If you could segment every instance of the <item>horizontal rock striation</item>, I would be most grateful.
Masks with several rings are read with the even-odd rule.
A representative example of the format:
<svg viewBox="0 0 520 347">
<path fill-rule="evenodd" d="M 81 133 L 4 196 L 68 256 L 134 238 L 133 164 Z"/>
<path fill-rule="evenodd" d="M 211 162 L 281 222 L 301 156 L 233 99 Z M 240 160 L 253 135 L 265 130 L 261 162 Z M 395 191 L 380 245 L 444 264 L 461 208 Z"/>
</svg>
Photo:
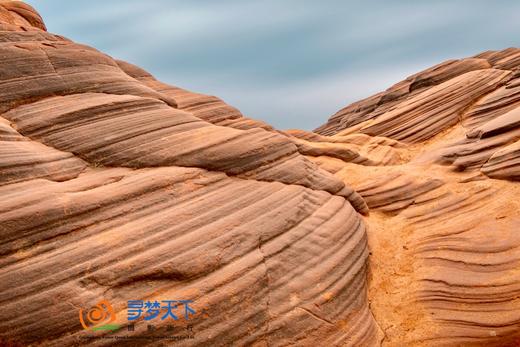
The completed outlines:
<svg viewBox="0 0 520 347">
<path fill-rule="evenodd" d="M 470 58 L 448 61 L 416 74 L 378 94 L 345 107 L 314 132 L 299 130 L 277 131 L 268 124 L 242 116 L 241 112 L 218 98 L 167 85 L 140 68 L 46 31 L 43 21 L 34 9 L 18 1 L 0 1 L 0 266 L 0 345 L 76 346 L 81 345 L 160 345 L 170 321 L 155 320 L 156 330 L 149 329 L 143 316 L 135 322 L 134 332 L 127 329 L 130 300 L 193 300 L 194 314 L 189 318 L 195 332 L 194 339 L 174 341 L 182 346 L 514 346 L 520 343 L 520 236 L 520 185 L 520 49 L 485 52 Z M 103 299 L 113 304 L 115 331 L 85 330 L 78 318 L 79 309 L 91 307 Z M 121 342 L 128 334 L 140 339 L 129 341 Z"/>
<path fill-rule="evenodd" d="M 96 331 L 97 336 L 123 337 L 130 333 L 126 329 L 129 300 L 193 300 L 195 340 L 178 341 L 179 345 L 215 346 L 246 345 L 377 345 L 383 336 L 369 309 L 367 294 L 368 249 L 365 225 L 358 212 L 367 213 L 369 208 L 358 193 L 301 153 L 295 140 L 264 123 L 243 117 L 239 111 L 216 97 L 194 93 L 159 82 L 148 73 L 128 63 L 115 60 L 94 49 L 46 32 L 38 13 L 19 1 L 0 2 L 0 197 L 0 345 L 26 345 L 65 346 L 90 345 L 92 332 L 83 328 L 78 317 L 78 309 L 91 307 L 103 298 L 112 303 L 120 328 L 112 332 Z M 143 317 L 135 323 L 134 337 L 141 338 L 139 345 L 155 345 L 170 321 L 156 320 L 157 330 L 150 332 Z M 95 345 L 116 345 L 116 339 L 97 339 Z"/>
<path fill-rule="evenodd" d="M 323 143 L 361 133 L 398 140 L 401 162 L 371 167 L 352 161 L 339 160 L 331 155 L 310 158 L 350 185 L 366 200 L 371 212 L 367 218 L 369 246 L 372 254 L 370 258 L 369 297 L 371 309 L 385 335 L 382 344 L 386 346 L 517 346 L 520 342 L 520 307 L 517 299 L 520 292 L 520 244 L 516 232 L 520 222 L 519 187 L 515 181 L 520 179 L 520 106 L 518 98 L 519 49 L 511 48 L 501 51 L 488 51 L 471 58 L 444 63 L 415 75 L 383 92 L 342 109 L 316 130 L 317 136 L 305 136 L 305 140 Z"/>
<path fill-rule="evenodd" d="M 366 124 L 358 131 L 371 135 L 383 136 L 407 142 L 420 142 L 430 138 L 458 123 L 462 112 L 475 100 L 492 90 L 509 76 L 510 72 L 492 69 L 474 71 L 458 76 L 406 100 L 396 106 L 373 121 Z"/>
<path fill-rule="evenodd" d="M 48 340 L 47 345 L 76 345 L 82 335 L 89 335 L 79 325 L 76 308 L 103 297 L 120 304 L 115 308 L 126 319 L 123 303 L 138 298 L 167 299 L 179 295 L 195 301 L 194 307 L 205 314 L 196 316 L 191 320 L 197 331 L 196 345 L 252 344 L 257 340 L 277 344 L 284 342 L 326 340 L 335 345 L 349 340 L 357 344 L 373 343 L 377 333 L 367 306 L 365 281 L 367 249 L 364 223 L 344 198 L 298 186 L 230 178 L 224 174 L 190 168 L 166 167 L 153 169 L 100 169 L 64 182 L 34 180 L 2 187 L 1 223 L 2 243 L 0 250 L 0 304 L 5 309 L 1 315 L 0 330 L 4 336 L 25 343 Z M 138 324 L 136 334 L 148 335 L 145 322 Z M 49 309 L 60 310 L 60 316 L 49 316 Z M 113 334 L 125 335 L 128 331 L 122 330 Z M 18 309 L 31 306 L 30 312 Z"/>
<path fill-rule="evenodd" d="M 317 129 L 316 132 L 331 135 L 340 131 L 381 115 L 403 101 L 429 88 L 471 71 L 486 69 L 491 67 L 490 63 L 485 59 L 479 58 L 467 58 L 469 59 L 455 60 L 448 61 L 411 76 L 405 80 L 396 84 L 385 91 L 370 97 L 354 103 L 344 108 L 331 117 L 327 123 Z"/>
</svg>

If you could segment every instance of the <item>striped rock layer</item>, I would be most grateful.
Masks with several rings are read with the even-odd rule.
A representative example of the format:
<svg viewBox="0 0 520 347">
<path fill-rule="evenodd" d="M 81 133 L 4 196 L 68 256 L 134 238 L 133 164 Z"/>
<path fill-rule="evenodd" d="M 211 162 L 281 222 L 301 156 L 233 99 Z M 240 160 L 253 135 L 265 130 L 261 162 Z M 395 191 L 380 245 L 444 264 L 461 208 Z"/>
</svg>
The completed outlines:
<svg viewBox="0 0 520 347">
<path fill-rule="evenodd" d="M 18 1 L 0 1 L 0 201 L 0 345 L 76 346 L 81 345 L 119 346 L 166 345 L 169 325 L 182 329 L 191 324 L 194 338 L 173 342 L 181 346 L 509 346 L 520 344 L 520 201 L 520 146 L 520 48 L 485 52 L 471 58 L 449 61 L 411 76 L 385 91 L 343 108 L 315 132 L 299 130 L 277 131 L 264 122 L 251 119 L 216 97 L 199 94 L 162 83 L 140 68 L 46 31 L 43 21 L 34 9 Z M 134 324 L 134 331 L 128 331 L 129 300 L 157 301 L 191 299 L 194 312 L 187 321 L 153 320 L 154 330 L 142 316 Z M 84 329 L 79 318 L 80 310 L 89 309 L 102 300 L 110 301 L 115 331 Z"/>
<path fill-rule="evenodd" d="M 161 83 L 140 68 L 112 58 L 96 50 L 47 32 L 39 15 L 26 4 L 5 0 L 0 3 L 0 216 L 0 345 L 18 346 L 136 345 L 160 345 L 169 325 L 182 329 L 190 323 L 195 338 L 175 341 L 180 346 L 375 345 L 383 336 L 368 306 L 367 291 L 368 253 L 366 227 L 361 215 L 369 212 L 365 201 L 344 182 L 303 155 L 297 142 L 262 122 L 250 119 L 218 98 L 195 93 Z M 190 320 L 154 319 L 155 330 L 149 330 L 144 315 L 134 322 L 134 332 L 127 331 L 128 304 L 132 300 L 192 300 Z M 111 303 L 116 331 L 86 331 L 79 318 L 81 309 L 87 310 L 103 299 Z"/>
<path fill-rule="evenodd" d="M 319 148 L 330 146 L 330 153 L 310 153 L 308 157 L 355 189 L 365 199 L 371 213 L 366 219 L 370 255 L 369 293 L 370 307 L 384 335 L 382 346 L 520 346 L 520 239 L 517 232 L 520 225 L 520 115 L 520 48 L 509 48 L 502 51 L 488 51 L 473 57 L 444 63 L 414 75 L 378 94 L 350 105 L 339 111 L 313 133 L 291 131 L 301 141 L 309 141 Z M 386 145 L 392 148 L 375 167 L 365 161 L 347 160 L 336 155 L 338 144 L 365 137 L 365 144 L 378 138 L 380 153 Z M 400 160 L 392 160 L 397 152 Z"/>
</svg>

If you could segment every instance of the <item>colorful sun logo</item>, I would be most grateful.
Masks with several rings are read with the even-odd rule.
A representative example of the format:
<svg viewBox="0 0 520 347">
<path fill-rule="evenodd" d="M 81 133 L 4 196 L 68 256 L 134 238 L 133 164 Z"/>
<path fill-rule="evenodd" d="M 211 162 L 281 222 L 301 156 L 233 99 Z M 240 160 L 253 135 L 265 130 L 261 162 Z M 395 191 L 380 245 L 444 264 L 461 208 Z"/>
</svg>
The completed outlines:
<svg viewBox="0 0 520 347">
<path fill-rule="evenodd" d="M 84 329 L 96 331 L 97 330 L 116 330 L 120 328 L 120 325 L 116 324 L 110 324 L 116 320 L 116 315 L 114 310 L 110 303 L 106 300 L 102 300 L 94 306 L 87 311 L 81 308 L 79 310 L 79 318 L 82 325 Z"/>
</svg>

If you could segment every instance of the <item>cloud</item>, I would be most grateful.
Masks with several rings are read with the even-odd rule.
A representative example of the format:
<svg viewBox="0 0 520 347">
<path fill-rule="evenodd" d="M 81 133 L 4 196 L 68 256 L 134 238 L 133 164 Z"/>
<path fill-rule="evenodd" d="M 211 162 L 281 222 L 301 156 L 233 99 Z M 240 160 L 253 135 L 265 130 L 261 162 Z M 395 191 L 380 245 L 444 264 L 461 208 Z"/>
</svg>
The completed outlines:
<svg viewBox="0 0 520 347">
<path fill-rule="evenodd" d="M 255 118 L 263 119 L 276 125 L 281 129 L 297 128 L 302 129 L 313 129 L 325 122 L 327 118 L 345 105 L 375 93 L 385 88 L 399 81 L 404 77 L 428 67 L 434 63 L 427 63 L 420 65 L 412 65 L 387 67 L 370 70 L 357 71 L 345 70 L 333 74 L 321 76 L 308 80 L 304 83 L 295 82 L 288 85 L 273 86 L 269 88 L 254 85 L 242 86 L 232 86 L 220 88 L 220 97 L 230 104 L 245 104 L 241 111 L 248 116 L 252 116 L 252 113 L 261 109 L 261 113 L 255 114 Z M 315 116 L 323 113 L 322 117 Z"/>
<path fill-rule="evenodd" d="M 254 1 L 232 0 L 213 1 L 139 0 L 116 1 L 56 0 L 41 2 L 30 0 L 43 16 L 50 31 L 59 33 L 77 41 L 89 44 L 115 57 L 140 65 L 165 82 L 197 91 L 220 96 L 251 117 L 261 119 L 281 128 L 300 128 L 311 129 L 321 124 L 333 113 L 348 103 L 383 89 L 412 73 L 447 59 L 472 55 L 481 51 L 517 45 L 520 22 L 514 16 L 520 9 L 520 3 L 516 1 L 458 0 L 419 1 L 405 0 L 349 0 L 289 0 L 285 1 L 269 0 Z"/>
</svg>

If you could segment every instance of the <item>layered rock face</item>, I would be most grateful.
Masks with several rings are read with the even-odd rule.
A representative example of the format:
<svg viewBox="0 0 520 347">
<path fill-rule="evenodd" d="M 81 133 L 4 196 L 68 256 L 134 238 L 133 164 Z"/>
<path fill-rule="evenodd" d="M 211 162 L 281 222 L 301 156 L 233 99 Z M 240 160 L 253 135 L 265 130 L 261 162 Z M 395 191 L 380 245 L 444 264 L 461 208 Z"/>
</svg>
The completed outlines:
<svg viewBox="0 0 520 347">
<path fill-rule="evenodd" d="M 243 117 L 238 110 L 215 98 L 164 85 L 136 66 L 113 59 L 89 47 L 46 32 L 42 20 L 34 10 L 19 2 L 1 2 L 0 60 L 0 236 L 0 344 L 61 346 L 86 345 L 160 345 L 169 321 L 156 319 L 154 332 L 149 330 L 143 317 L 135 323 L 135 331 L 127 331 L 128 300 L 191 300 L 194 313 L 189 319 L 195 338 L 174 342 L 180 345 L 215 346 L 246 345 L 377 344 L 382 335 L 368 307 L 366 278 L 368 252 L 365 225 L 359 214 L 369 211 L 363 199 L 339 179 L 301 154 L 293 141 L 266 124 Z M 120 329 L 111 332 L 84 330 L 78 317 L 78 309 L 92 307 L 101 299 L 111 302 Z M 85 339 L 93 334 L 144 339 Z"/>
<path fill-rule="evenodd" d="M 346 163 L 331 152 L 310 158 L 325 169 L 341 178 L 363 196 L 371 211 L 367 219 L 369 244 L 372 254 L 370 261 L 369 297 L 372 311 L 385 335 L 382 345 L 457 346 L 520 346 L 520 240 L 517 232 L 520 225 L 520 184 L 514 183 L 520 179 L 520 49 L 510 48 L 502 51 L 489 51 L 470 58 L 447 62 L 416 74 L 378 94 L 350 105 L 339 111 L 312 136 L 295 132 L 299 138 L 316 143 L 321 147 L 335 148 L 344 143 L 352 144 L 352 139 L 364 138 L 364 145 L 380 137 L 379 145 L 370 147 L 380 160 L 376 163 L 358 165 L 357 158 Z"/>
<path fill-rule="evenodd" d="M 151 330 L 144 315 L 128 331 L 129 301 L 191 300 L 194 313 L 188 318 L 195 338 L 173 342 L 182 346 L 403 346 L 514 345 L 520 341 L 520 251 L 519 186 L 514 181 L 520 179 L 520 49 L 509 49 L 445 63 L 417 74 L 379 94 L 344 108 L 316 131 L 277 131 L 267 124 L 246 117 L 222 100 L 164 84 L 134 65 L 114 59 L 94 49 L 47 32 L 40 15 L 32 8 L 18 1 L 0 1 L 0 273 L 0 345 L 74 346 L 79 345 L 169 345 L 163 338 L 170 320 L 155 320 Z M 83 326 L 77 313 L 105 299 L 112 304 L 117 329 L 97 332 Z"/>
</svg>

